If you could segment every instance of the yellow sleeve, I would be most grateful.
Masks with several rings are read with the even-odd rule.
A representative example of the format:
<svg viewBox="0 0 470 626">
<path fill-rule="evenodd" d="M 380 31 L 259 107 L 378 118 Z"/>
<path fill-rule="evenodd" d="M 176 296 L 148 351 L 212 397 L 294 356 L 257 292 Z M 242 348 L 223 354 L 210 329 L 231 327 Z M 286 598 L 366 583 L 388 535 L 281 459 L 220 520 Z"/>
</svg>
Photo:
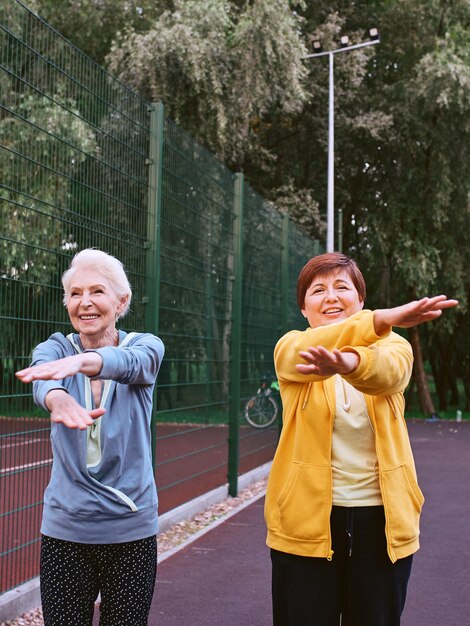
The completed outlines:
<svg viewBox="0 0 470 626">
<path fill-rule="evenodd" d="M 360 361 L 358 367 L 351 373 L 342 377 L 361 392 L 370 395 L 387 395 L 404 391 L 409 382 L 412 373 L 413 361 L 413 354 L 411 346 L 404 338 L 394 332 L 387 337 L 370 346 L 356 346 L 344 347 L 342 351 L 353 351 L 359 355 Z"/>
<path fill-rule="evenodd" d="M 313 346 L 322 346 L 329 350 L 347 348 L 366 347 L 376 342 L 390 333 L 390 329 L 382 335 L 377 335 L 374 328 L 374 312 L 369 310 L 361 310 L 345 320 L 337 323 L 308 329 L 304 331 L 292 331 L 283 336 L 278 342 L 275 348 L 274 355 L 277 376 L 280 381 L 304 382 L 323 380 L 329 377 L 314 375 L 305 375 L 298 372 L 294 366 L 302 361 L 299 352 L 304 351 Z"/>
</svg>

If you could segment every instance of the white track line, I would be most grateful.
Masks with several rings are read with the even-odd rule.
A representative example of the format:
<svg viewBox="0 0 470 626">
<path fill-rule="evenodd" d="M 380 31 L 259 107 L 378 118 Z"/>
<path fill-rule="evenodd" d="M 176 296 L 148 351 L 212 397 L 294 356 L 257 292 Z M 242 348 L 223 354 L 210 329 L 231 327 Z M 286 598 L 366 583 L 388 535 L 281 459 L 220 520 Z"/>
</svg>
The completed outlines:
<svg viewBox="0 0 470 626">
<path fill-rule="evenodd" d="M 43 438 L 39 438 L 23 440 L 18 442 L 19 441 L 15 441 L 12 443 L 6 444 L 2 444 L 0 445 L 0 449 L 3 450 L 9 448 L 23 446 L 27 445 L 31 445 L 35 443 L 48 441 L 50 437 L 45 437 Z"/>
<path fill-rule="evenodd" d="M 44 460 L 30 463 L 29 463 L 12 467 L 0 469 L 0 474 L 5 474 L 17 471 L 45 466 L 46 466 L 52 463 L 52 458 Z"/>
</svg>

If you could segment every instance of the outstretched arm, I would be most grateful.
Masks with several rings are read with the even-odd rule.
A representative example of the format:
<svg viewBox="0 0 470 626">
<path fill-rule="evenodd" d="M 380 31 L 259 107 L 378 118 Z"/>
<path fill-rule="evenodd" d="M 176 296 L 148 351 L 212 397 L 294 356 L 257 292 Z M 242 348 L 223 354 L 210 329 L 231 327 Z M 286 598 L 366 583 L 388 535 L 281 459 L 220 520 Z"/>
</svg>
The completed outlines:
<svg viewBox="0 0 470 626">
<path fill-rule="evenodd" d="M 81 406 L 72 396 L 62 389 L 53 389 L 46 395 L 45 402 L 50 412 L 50 418 L 52 422 L 58 423 L 62 423 L 69 428 L 84 430 L 94 422 L 94 419 L 101 417 L 106 411 L 101 408 L 89 410 Z"/>
<path fill-rule="evenodd" d="M 456 306 L 459 302 L 454 299 L 448 299 L 444 294 L 430 298 L 426 297 L 400 306 L 387 309 L 381 309 L 374 311 L 374 331 L 379 335 L 386 332 L 393 326 L 405 328 L 412 327 L 428 321 L 431 321 L 441 316 L 443 311 Z M 353 351 L 328 350 L 321 346 L 315 346 L 299 352 L 299 356 L 307 363 L 296 364 L 296 370 L 305 375 L 313 374 L 321 376 L 331 376 L 335 374 L 346 375 L 352 372 L 359 366 L 360 360 L 359 355 Z"/>
<path fill-rule="evenodd" d="M 100 373 L 102 366 L 102 358 L 98 353 L 90 351 L 52 361 L 43 362 L 39 364 L 19 371 L 15 374 L 22 382 L 27 383 L 36 380 L 60 380 L 67 377 L 72 376 L 80 372 L 90 377 L 96 376 Z"/>
<path fill-rule="evenodd" d="M 97 352 L 86 352 L 56 360 L 44 362 L 34 366 L 16 372 L 16 376 L 23 382 L 27 383 L 39 380 L 58 380 L 75 375 L 80 372 L 88 376 L 97 376 L 102 369 L 102 358 Z M 89 410 L 83 407 L 64 389 L 57 388 L 49 390 L 44 401 L 47 408 L 50 412 L 51 422 L 62 423 L 69 428 L 84 430 L 93 423 L 94 419 L 101 417 L 105 412 L 104 408 Z"/>
<path fill-rule="evenodd" d="M 298 354 L 308 363 L 304 364 L 296 364 L 296 370 L 303 374 L 314 374 L 320 376 L 331 376 L 335 374 L 347 374 L 355 370 L 359 363 L 359 356 L 354 352 L 342 352 L 336 349 L 331 352 L 321 346 L 316 347 L 310 347 L 307 351 L 303 351 Z"/>
<path fill-rule="evenodd" d="M 392 326 L 407 328 L 415 326 L 425 322 L 431 321 L 441 316 L 444 310 L 454 307 L 459 303 L 454 299 L 449 299 L 444 295 L 440 295 L 433 297 L 427 297 L 395 307 L 386 309 L 379 309 L 374 311 L 374 326 L 377 333 L 379 334 Z"/>
</svg>

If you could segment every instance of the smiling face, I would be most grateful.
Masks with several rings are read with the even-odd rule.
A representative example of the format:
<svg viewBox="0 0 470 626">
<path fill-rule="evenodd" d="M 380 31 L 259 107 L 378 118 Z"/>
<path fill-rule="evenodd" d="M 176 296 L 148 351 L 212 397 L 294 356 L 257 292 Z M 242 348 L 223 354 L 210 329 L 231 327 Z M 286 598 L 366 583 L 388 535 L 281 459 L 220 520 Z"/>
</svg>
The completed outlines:
<svg viewBox="0 0 470 626">
<path fill-rule="evenodd" d="M 84 348 L 95 348 L 115 344 L 117 334 L 116 327 L 116 317 L 123 309 L 127 301 L 127 297 L 119 299 L 108 280 L 97 271 L 87 269 L 78 270 L 73 274 L 68 294 L 67 309 L 72 325 L 79 334 Z"/>
<path fill-rule="evenodd" d="M 305 294 L 304 306 L 301 310 L 312 328 L 325 325 L 344 320 L 363 308 L 364 303 L 360 298 L 358 292 L 347 271 L 341 270 L 340 271 L 314 277 Z"/>
</svg>

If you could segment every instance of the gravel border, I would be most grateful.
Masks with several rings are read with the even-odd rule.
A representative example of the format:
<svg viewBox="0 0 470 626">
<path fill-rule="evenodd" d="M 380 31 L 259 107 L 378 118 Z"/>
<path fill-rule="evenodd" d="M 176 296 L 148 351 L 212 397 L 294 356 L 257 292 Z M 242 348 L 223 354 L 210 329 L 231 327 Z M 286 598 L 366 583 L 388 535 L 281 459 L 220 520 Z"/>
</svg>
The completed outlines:
<svg viewBox="0 0 470 626">
<path fill-rule="evenodd" d="M 222 501 L 211 506 L 203 512 L 195 515 L 189 519 L 178 523 L 174 525 L 166 531 L 158 534 L 158 545 L 157 549 L 160 559 L 168 552 L 174 552 L 177 547 L 184 543 L 193 535 L 204 529 L 208 530 L 211 525 L 217 523 L 223 518 L 251 500 L 262 495 L 266 489 L 267 479 L 263 479 L 252 484 L 240 492 L 237 497 L 229 497 Z M 0 626 L 44 626 L 41 608 L 37 608 L 13 620 L 0 623 Z"/>
</svg>

